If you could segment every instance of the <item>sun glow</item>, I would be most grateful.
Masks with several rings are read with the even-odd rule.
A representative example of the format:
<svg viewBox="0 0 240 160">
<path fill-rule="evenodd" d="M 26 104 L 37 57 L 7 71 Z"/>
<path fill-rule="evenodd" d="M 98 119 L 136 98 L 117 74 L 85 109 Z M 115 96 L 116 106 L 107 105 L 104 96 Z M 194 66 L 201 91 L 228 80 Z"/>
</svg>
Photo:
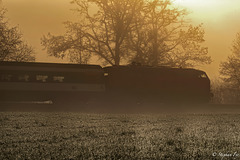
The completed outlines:
<svg viewBox="0 0 240 160">
<path fill-rule="evenodd" d="M 172 0 L 173 4 L 186 7 L 193 8 L 193 9 L 200 8 L 204 11 L 206 9 L 224 9 L 223 11 L 223 13 L 225 9 L 226 10 L 239 9 L 239 6 L 235 4 L 240 4 L 240 1 L 238 0 Z"/>
<path fill-rule="evenodd" d="M 225 16 L 234 12 L 239 11 L 239 6 L 237 5 L 233 5 L 233 3 L 236 4 L 238 3 L 240 5 L 239 0 L 196 0 L 172 0 L 173 4 L 179 7 L 183 7 L 187 9 L 192 13 L 193 13 L 194 18 L 211 21 L 221 21 Z"/>
<path fill-rule="evenodd" d="M 217 0 L 173 0 L 173 4 L 174 3 L 178 5 L 189 6 L 198 6 L 200 7 L 205 6 L 209 6 L 218 4 L 220 2 L 221 4 L 221 1 Z"/>
</svg>

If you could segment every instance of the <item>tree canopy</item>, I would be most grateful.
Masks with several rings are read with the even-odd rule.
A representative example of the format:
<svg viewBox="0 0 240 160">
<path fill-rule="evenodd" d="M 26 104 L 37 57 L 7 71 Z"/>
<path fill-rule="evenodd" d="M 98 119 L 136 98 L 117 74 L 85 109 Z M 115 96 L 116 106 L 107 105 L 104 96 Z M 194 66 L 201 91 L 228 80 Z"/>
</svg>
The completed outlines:
<svg viewBox="0 0 240 160">
<path fill-rule="evenodd" d="M 35 59 L 33 48 L 26 43 L 23 39 L 18 27 L 10 27 L 9 23 L 5 16 L 6 10 L 2 5 L 1 1 L 0 3 L 0 61 L 34 61 Z"/>
<path fill-rule="evenodd" d="M 202 46 L 204 39 L 204 32 L 202 25 L 192 26 L 184 17 L 189 13 L 184 9 L 180 9 L 173 6 L 170 0 L 82 0 L 71 0 L 76 7 L 75 11 L 79 14 L 79 21 L 75 22 L 65 22 L 67 32 L 63 35 L 55 36 L 50 33 L 42 38 L 42 44 L 46 49 L 48 54 L 60 58 L 69 57 L 71 61 L 79 63 L 87 63 L 91 56 L 96 56 L 106 64 L 117 65 L 134 61 L 148 65 L 164 65 L 185 67 L 211 63 L 211 59 L 208 55 L 208 48 Z"/>
<path fill-rule="evenodd" d="M 229 87 L 233 87 L 236 89 L 240 89 L 240 33 L 237 33 L 236 39 L 233 42 L 232 49 L 231 47 L 232 54 L 228 56 L 227 60 L 226 61 L 221 63 L 220 66 L 220 73 L 222 76 L 224 81 L 228 83 L 231 86 Z"/>
</svg>

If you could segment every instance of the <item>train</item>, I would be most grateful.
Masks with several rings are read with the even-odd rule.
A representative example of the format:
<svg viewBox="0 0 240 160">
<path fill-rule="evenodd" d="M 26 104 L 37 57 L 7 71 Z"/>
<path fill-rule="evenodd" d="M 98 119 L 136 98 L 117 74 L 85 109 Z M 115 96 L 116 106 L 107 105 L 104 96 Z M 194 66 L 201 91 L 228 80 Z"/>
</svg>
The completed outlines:
<svg viewBox="0 0 240 160">
<path fill-rule="evenodd" d="M 164 66 L 152 67 L 154 66 L 134 65 L 126 65 L 102 67 L 99 65 L 75 64 L 55 63 L 21 62 L 0 62 L 0 101 L 43 101 L 50 100 L 57 104 L 67 104 L 71 102 L 78 103 L 88 103 L 92 101 L 98 103 L 110 102 L 115 103 L 132 101 L 133 102 L 140 103 L 144 101 L 157 101 L 163 103 L 196 102 L 199 103 L 208 103 L 211 99 L 210 81 L 206 73 L 200 70 L 189 68 L 175 68 Z"/>
</svg>

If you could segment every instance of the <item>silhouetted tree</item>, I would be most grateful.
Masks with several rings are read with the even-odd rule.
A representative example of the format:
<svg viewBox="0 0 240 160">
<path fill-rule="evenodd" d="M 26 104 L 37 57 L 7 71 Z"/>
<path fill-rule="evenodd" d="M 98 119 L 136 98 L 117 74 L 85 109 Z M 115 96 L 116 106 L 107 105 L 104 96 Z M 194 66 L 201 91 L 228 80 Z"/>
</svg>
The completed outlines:
<svg viewBox="0 0 240 160">
<path fill-rule="evenodd" d="M 235 40 L 234 39 L 231 51 L 232 49 L 232 53 L 229 57 L 228 55 L 227 61 L 221 63 L 220 66 L 220 74 L 222 75 L 223 79 L 229 86 L 233 88 L 238 89 L 240 90 L 240 33 L 238 33 Z"/>
<path fill-rule="evenodd" d="M 79 22 L 75 23 L 69 22 L 65 23 L 69 31 L 63 36 L 53 36 L 50 34 L 42 38 L 42 44 L 47 50 L 48 54 L 53 56 L 62 58 L 67 55 L 73 55 L 68 51 L 73 51 L 77 53 L 83 57 L 83 61 L 79 61 L 79 63 L 83 63 L 87 61 L 91 55 L 96 55 L 107 63 L 113 65 L 119 65 L 121 60 L 127 56 L 127 49 L 124 45 L 124 41 L 126 40 L 128 34 L 132 28 L 132 22 L 134 17 L 137 13 L 136 12 L 142 8 L 142 0 L 78 0 L 74 0 L 71 2 L 77 5 L 77 12 L 79 12 L 80 16 Z M 93 12 L 93 8 L 97 10 Z"/>
<path fill-rule="evenodd" d="M 232 49 L 231 47 L 232 54 L 228 56 L 227 60 L 225 62 L 221 62 L 220 67 L 220 74 L 223 81 L 222 85 L 221 86 L 222 90 L 221 94 L 223 95 L 224 103 L 240 103 L 240 33 L 238 33 L 235 40 L 233 42 Z"/>
<path fill-rule="evenodd" d="M 84 37 L 80 34 L 82 34 L 80 30 L 76 29 L 75 30 L 71 29 L 71 27 L 73 28 L 77 27 L 77 24 L 72 24 L 69 22 L 70 23 L 66 23 L 68 30 L 64 35 L 55 36 L 49 33 L 47 36 L 43 36 L 41 44 L 47 49 L 47 53 L 51 56 L 58 57 L 56 58 L 61 58 L 68 57 L 71 62 L 82 64 L 87 64 L 91 56 L 91 53 L 87 51 L 83 48 L 83 41 Z M 73 26 L 76 25 L 75 27 Z"/>
<path fill-rule="evenodd" d="M 68 56 L 75 60 L 73 56 L 80 55 L 80 59 L 79 63 L 86 63 L 90 57 L 96 55 L 101 59 L 103 59 L 106 64 L 117 65 L 121 64 L 122 62 L 133 61 L 151 65 L 162 65 L 162 64 L 174 66 L 191 66 L 200 63 L 210 63 L 211 59 L 207 55 L 208 51 L 206 47 L 202 47 L 201 44 L 204 40 L 204 32 L 201 25 L 195 27 L 188 24 L 184 19 L 187 11 L 172 7 L 170 0 L 96 0 L 74 0 L 71 2 L 77 5 L 76 11 L 80 14 L 79 22 L 74 23 L 70 22 L 65 23 L 67 30 L 66 35 L 54 36 L 50 34 L 42 38 L 42 43 L 49 55 L 61 58 Z"/>
<path fill-rule="evenodd" d="M 186 67 L 189 66 L 193 66 L 197 64 L 207 64 L 211 63 L 211 59 L 209 55 L 207 57 L 208 51 L 207 47 L 202 47 L 201 45 L 204 41 L 204 31 L 201 25 L 195 27 L 186 23 L 188 22 L 184 20 L 184 16 L 188 14 L 185 9 L 174 8 L 169 0 L 148 0 L 150 1 L 145 1 L 145 5 L 140 15 L 136 16 L 135 20 L 135 24 L 136 28 L 130 33 L 129 43 L 129 47 L 133 52 L 134 50 L 133 57 L 134 60 L 143 64 L 154 65 L 165 65 Z"/>
<path fill-rule="evenodd" d="M 22 35 L 19 31 L 18 27 L 10 27 L 7 20 L 6 19 L 5 15 L 6 11 L 6 9 L 2 7 L 2 3 L 0 1 L 0 61 L 34 61 L 35 59 L 33 48 L 23 41 L 22 36 Z"/>
</svg>

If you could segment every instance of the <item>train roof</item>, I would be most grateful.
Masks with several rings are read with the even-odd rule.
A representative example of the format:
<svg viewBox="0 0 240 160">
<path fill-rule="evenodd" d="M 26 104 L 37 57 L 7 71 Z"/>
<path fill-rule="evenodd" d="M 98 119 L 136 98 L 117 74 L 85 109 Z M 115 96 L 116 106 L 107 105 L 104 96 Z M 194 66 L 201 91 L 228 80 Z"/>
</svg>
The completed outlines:
<svg viewBox="0 0 240 160">
<path fill-rule="evenodd" d="M 105 70 L 143 70 L 141 71 L 148 70 L 155 70 L 160 71 L 158 70 L 165 71 L 180 72 L 184 72 L 201 73 L 205 73 L 204 71 L 191 68 L 178 68 L 166 66 L 158 66 L 156 67 L 152 66 L 136 65 L 125 65 L 123 66 L 112 66 L 104 67 Z"/>
<path fill-rule="evenodd" d="M 88 69 L 101 69 L 103 68 L 99 65 L 95 65 L 81 64 L 62 63 L 50 63 L 34 62 L 16 62 L 2 61 L 1 63 L 0 61 L 0 66 L 9 66 L 16 67 L 14 66 L 29 67 L 46 67 L 63 68 L 71 68 Z"/>
</svg>

